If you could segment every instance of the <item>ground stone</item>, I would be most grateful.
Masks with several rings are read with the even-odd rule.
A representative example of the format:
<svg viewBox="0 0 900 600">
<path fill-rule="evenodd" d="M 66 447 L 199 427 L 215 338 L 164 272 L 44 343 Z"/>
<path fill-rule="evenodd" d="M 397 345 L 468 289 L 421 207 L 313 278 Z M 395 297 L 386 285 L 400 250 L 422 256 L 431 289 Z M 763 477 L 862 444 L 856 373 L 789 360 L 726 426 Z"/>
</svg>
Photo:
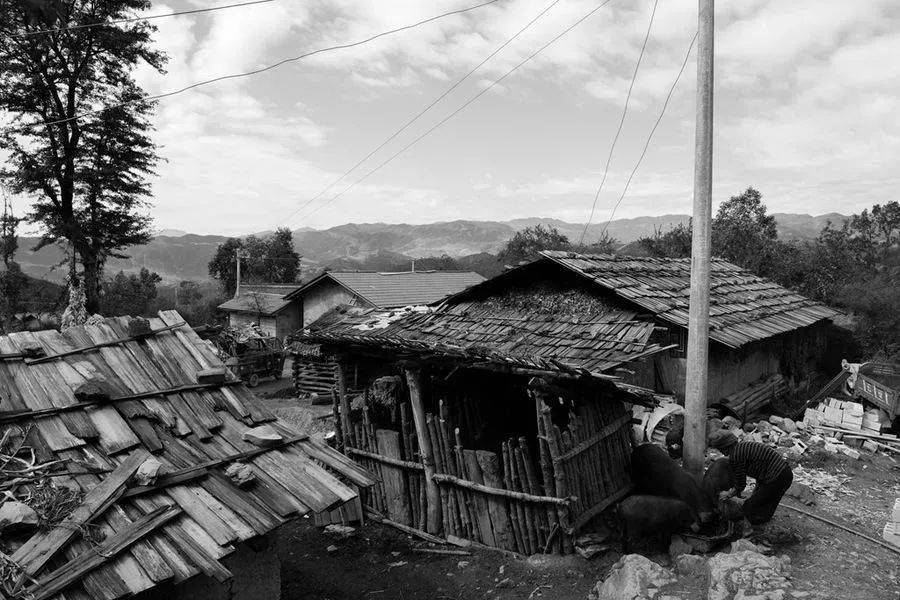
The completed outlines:
<svg viewBox="0 0 900 600">
<path fill-rule="evenodd" d="M 709 559 L 707 566 L 709 586 L 708 591 L 708 600 L 783 600 L 790 585 L 786 578 L 790 567 L 776 557 L 769 557 L 750 549 L 734 550 L 730 553 L 720 553 Z M 737 545 L 741 547 L 751 543 Z"/>
<path fill-rule="evenodd" d="M 684 554 L 676 558 L 675 563 L 675 570 L 679 575 L 684 576 L 696 575 L 704 572 L 706 565 L 706 558 L 698 555 Z"/>
<path fill-rule="evenodd" d="M 673 535 L 669 547 L 669 554 L 672 559 L 675 560 L 681 555 L 690 554 L 693 552 L 693 548 L 684 538 L 679 535 Z"/>
<path fill-rule="evenodd" d="M 32 528 L 36 528 L 38 524 L 38 515 L 32 508 L 23 503 L 15 501 L 6 501 L 0 508 L 0 530 L 20 530 Z"/>
<path fill-rule="evenodd" d="M 658 592 L 659 587 L 674 582 L 676 579 L 672 572 L 651 561 L 642 555 L 634 554 L 629 554 L 622 557 L 611 569 L 606 579 L 596 584 L 591 594 L 591 598 L 598 600 L 646 600 L 654 598 Z"/>
</svg>

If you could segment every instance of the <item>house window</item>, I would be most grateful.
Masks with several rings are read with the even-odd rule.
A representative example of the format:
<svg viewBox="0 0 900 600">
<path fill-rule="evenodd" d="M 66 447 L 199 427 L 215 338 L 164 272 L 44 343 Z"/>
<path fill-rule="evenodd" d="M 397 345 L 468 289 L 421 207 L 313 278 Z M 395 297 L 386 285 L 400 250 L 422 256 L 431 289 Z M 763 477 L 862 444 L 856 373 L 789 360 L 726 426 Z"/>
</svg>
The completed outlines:
<svg viewBox="0 0 900 600">
<path fill-rule="evenodd" d="M 680 327 L 671 327 L 668 332 L 669 338 L 668 345 L 677 344 L 677 346 L 670 349 L 670 355 L 679 358 L 685 358 L 687 349 L 687 330 Z"/>
</svg>

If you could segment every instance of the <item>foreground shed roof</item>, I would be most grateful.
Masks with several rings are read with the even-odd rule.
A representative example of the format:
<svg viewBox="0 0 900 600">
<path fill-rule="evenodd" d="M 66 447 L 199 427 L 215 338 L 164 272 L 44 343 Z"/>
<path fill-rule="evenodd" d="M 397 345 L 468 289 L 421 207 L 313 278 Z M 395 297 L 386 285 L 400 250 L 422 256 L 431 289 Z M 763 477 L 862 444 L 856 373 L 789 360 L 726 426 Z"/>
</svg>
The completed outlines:
<svg viewBox="0 0 900 600">
<path fill-rule="evenodd" d="M 558 372 L 572 372 L 599 376 L 619 365 L 660 351 L 665 348 L 649 342 L 656 326 L 652 322 L 636 320 L 634 311 L 606 310 L 577 316 L 554 314 L 543 311 L 499 306 L 491 301 L 471 301 L 451 304 L 432 310 L 422 307 L 391 311 L 374 309 L 344 309 L 344 318 L 312 331 L 307 337 L 310 341 L 391 350 L 401 354 L 411 354 L 421 357 L 433 356 L 456 360 L 466 364 L 492 364 L 496 366 L 510 366 Z"/>
<path fill-rule="evenodd" d="M 838 316 L 839 312 L 719 258 L 713 258 L 711 263 L 710 290 L 710 339 L 733 348 L 805 327 Z M 688 324 L 690 285 L 690 259 L 655 258 L 580 254 L 562 251 L 544 251 L 542 256 L 653 313 L 662 320 L 684 327 Z"/>
<path fill-rule="evenodd" d="M 33 448 L 39 461 L 63 460 L 65 473 L 54 481 L 89 493 L 103 483 L 110 471 L 130 458 L 149 452 L 162 463 L 165 474 L 194 473 L 180 483 L 134 496 L 115 494 L 116 501 L 92 521 L 110 538 L 163 506 L 175 517 L 116 556 L 102 557 L 101 565 L 65 589 L 68 596 L 109 600 L 135 594 L 164 582 L 178 582 L 199 573 L 220 577 L 229 575 L 218 561 L 235 550 L 235 543 L 269 532 L 294 516 L 328 509 L 354 498 L 357 492 L 347 484 L 371 485 L 369 475 L 343 456 L 323 444 L 302 436 L 280 421 L 239 382 L 197 384 L 197 370 L 223 365 L 213 352 L 173 310 L 150 320 L 151 330 L 165 330 L 129 342 L 129 318 L 110 318 L 96 324 L 66 330 L 16 333 L 0 337 L 0 387 L 4 411 L 0 413 L 0 430 L 28 431 L 27 444 Z M 289 443 L 265 451 L 241 438 L 245 431 L 261 424 L 272 425 Z M 222 473 L 242 452 L 256 451 L 256 456 L 243 458 L 257 480 L 250 488 L 238 488 Z M 92 552 L 88 544 L 77 537 L 35 575 L 39 581 L 51 570 Z M 105 381 L 114 400 L 98 403 L 75 399 L 74 391 L 88 381 Z M 14 355 L 37 345 L 47 354 L 72 353 L 40 362 Z M 106 347 L 81 350 L 105 342 Z"/>
<path fill-rule="evenodd" d="M 301 288 L 285 297 L 289 299 L 300 297 L 307 290 L 326 279 L 330 279 L 367 301 L 377 308 L 394 308 L 415 305 L 427 305 L 434 304 L 473 285 L 484 281 L 484 277 L 475 272 L 463 271 L 420 271 L 389 273 L 377 272 L 329 271 L 312 280 Z"/>
</svg>

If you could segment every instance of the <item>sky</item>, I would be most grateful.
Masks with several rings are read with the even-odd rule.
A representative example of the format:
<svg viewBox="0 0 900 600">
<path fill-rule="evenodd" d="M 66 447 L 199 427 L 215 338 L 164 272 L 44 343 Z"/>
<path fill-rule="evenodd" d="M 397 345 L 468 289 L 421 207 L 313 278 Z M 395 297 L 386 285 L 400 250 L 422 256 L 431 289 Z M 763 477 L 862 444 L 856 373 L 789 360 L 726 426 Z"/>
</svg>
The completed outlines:
<svg viewBox="0 0 900 600">
<path fill-rule="evenodd" d="M 390 144 L 324 194 L 320 193 L 330 184 L 547 7 L 551 0 L 502 0 L 494 4 L 397 33 L 354 48 L 324 53 L 253 76 L 217 83 L 159 101 L 155 137 L 165 161 L 159 165 L 151 213 L 158 229 L 180 229 L 196 233 L 241 234 L 282 226 L 323 228 L 350 222 L 422 223 L 460 219 L 497 220 L 538 216 L 585 222 L 601 180 L 654 4 L 652 0 L 613 0 L 444 124 L 343 195 L 337 195 L 594 8 L 602 0 L 558 0 L 547 13 Z M 719 3 L 716 10 L 714 176 L 714 205 L 752 185 L 760 190 L 771 212 L 848 213 L 895 198 L 900 168 L 900 5 L 896 0 L 745 0 Z M 355 41 L 450 10 L 478 4 L 479 0 L 277 0 L 266 4 L 156 20 L 156 44 L 170 56 L 165 75 L 142 64 L 135 76 L 149 93 L 165 92 L 208 78 L 249 70 L 318 48 Z M 595 223 L 609 219 L 669 92 L 697 28 L 697 0 L 662 0 L 658 4 L 623 126 L 596 209 Z M 696 72 L 694 51 L 615 218 L 691 212 Z M 211 0 L 155 1 L 148 15 L 215 5 Z"/>
</svg>

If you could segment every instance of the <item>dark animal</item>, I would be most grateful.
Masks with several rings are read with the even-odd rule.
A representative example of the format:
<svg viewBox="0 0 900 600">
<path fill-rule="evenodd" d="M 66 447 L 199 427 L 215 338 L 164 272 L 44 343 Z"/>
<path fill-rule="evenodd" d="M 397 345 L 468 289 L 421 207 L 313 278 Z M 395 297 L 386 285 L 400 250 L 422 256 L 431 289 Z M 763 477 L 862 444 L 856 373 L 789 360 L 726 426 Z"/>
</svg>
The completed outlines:
<svg viewBox="0 0 900 600">
<path fill-rule="evenodd" d="M 705 525 L 713 520 L 715 503 L 703 491 L 697 480 L 668 456 L 666 451 L 657 445 L 646 443 L 638 446 L 633 450 L 631 469 L 636 492 L 640 494 L 676 498 L 686 503 L 694 513 L 696 520 Z"/>
<path fill-rule="evenodd" d="M 648 495 L 633 495 L 619 503 L 618 512 L 622 527 L 622 539 L 623 553 L 627 553 L 636 543 L 649 541 L 654 549 L 661 547 L 668 547 L 673 533 L 690 527 L 695 531 L 699 529 L 690 506 L 679 499 Z"/>
<path fill-rule="evenodd" d="M 742 506 L 743 502 L 737 498 L 731 498 L 724 500 L 719 500 L 718 496 L 720 492 L 735 488 L 733 476 L 730 465 L 730 461 L 727 457 L 713 461 L 706 470 L 701 486 L 704 492 L 717 507 L 718 512 L 725 520 L 740 520 L 743 516 Z"/>
<path fill-rule="evenodd" d="M 702 482 L 702 489 L 713 502 L 717 502 L 719 492 L 725 491 L 735 487 L 730 464 L 730 460 L 726 457 L 714 461 L 710 464 L 705 473 Z"/>
</svg>

